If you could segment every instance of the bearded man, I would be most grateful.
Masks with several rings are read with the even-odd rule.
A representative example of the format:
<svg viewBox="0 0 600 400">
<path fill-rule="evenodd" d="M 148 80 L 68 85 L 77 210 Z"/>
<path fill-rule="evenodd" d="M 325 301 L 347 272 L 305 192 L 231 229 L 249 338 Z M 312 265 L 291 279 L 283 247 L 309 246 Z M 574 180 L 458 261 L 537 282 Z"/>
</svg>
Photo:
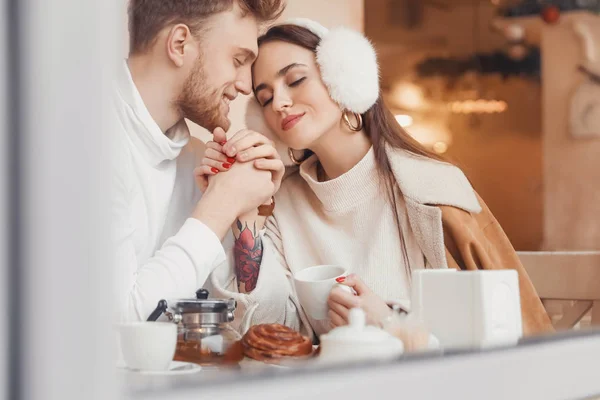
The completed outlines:
<svg viewBox="0 0 600 400">
<path fill-rule="evenodd" d="M 226 260 L 226 252 L 222 243 L 238 217 L 268 203 L 280 183 L 284 164 L 274 155 L 267 169 L 259 170 L 251 163 L 235 163 L 233 158 L 222 165 L 229 170 L 226 174 L 215 174 L 204 192 L 200 193 L 195 181 L 194 168 L 198 166 L 206 148 L 200 140 L 191 137 L 185 118 L 213 132 L 222 142 L 229 127 L 229 103 L 240 94 L 251 94 L 251 66 L 257 54 L 257 38 L 260 24 L 277 18 L 284 9 L 283 0 L 131 0 L 129 9 L 130 53 L 120 70 L 114 94 L 113 110 L 118 124 L 110 136 L 112 151 L 112 236 L 116 250 L 115 266 L 117 319 L 121 321 L 146 320 L 159 300 L 192 297 L 216 268 Z"/>
</svg>

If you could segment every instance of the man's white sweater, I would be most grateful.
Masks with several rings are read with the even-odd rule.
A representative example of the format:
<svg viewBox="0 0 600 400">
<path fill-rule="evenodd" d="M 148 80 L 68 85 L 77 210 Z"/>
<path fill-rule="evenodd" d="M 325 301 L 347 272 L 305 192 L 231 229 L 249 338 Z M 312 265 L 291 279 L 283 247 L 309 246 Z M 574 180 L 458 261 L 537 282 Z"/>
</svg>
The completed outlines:
<svg viewBox="0 0 600 400">
<path fill-rule="evenodd" d="M 111 203 L 113 228 L 112 233 L 116 251 L 114 275 L 116 286 L 115 298 L 118 321 L 145 320 L 161 299 L 192 297 L 197 289 L 203 286 L 209 274 L 225 260 L 225 253 L 219 238 L 206 225 L 190 216 L 200 197 L 193 175 L 197 153 L 203 151 L 203 145 L 199 140 L 191 138 L 187 125 L 183 120 L 165 134 L 151 117 L 125 63 L 120 72 L 115 92 L 113 105 L 118 129 L 111 133 L 112 161 L 111 170 L 112 184 Z"/>
</svg>

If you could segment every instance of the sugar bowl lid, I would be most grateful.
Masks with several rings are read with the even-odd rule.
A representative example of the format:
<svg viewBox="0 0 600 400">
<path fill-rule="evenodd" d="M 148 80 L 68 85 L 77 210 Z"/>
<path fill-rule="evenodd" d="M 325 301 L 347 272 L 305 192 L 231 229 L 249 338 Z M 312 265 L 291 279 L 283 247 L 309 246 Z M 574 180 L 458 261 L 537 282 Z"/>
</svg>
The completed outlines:
<svg viewBox="0 0 600 400">
<path fill-rule="evenodd" d="M 389 340 L 393 337 L 385 331 L 374 326 L 367 325 L 365 312 L 359 308 L 354 308 L 349 311 L 348 319 L 349 323 L 348 325 L 335 328 L 325 335 L 327 341 L 334 342 L 370 343 L 371 344 L 390 341 Z"/>
<path fill-rule="evenodd" d="M 400 355 L 404 352 L 404 346 L 402 341 L 383 330 L 375 326 L 370 326 L 366 324 L 366 316 L 364 311 L 359 308 L 351 309 L 348 317 L 349 325 L 338 327 L 321 336 L 321 349 L 318 363 L 330 363 L 353 362 L 371 360 L 387 360 L 392 359 Z"/>
</svg>

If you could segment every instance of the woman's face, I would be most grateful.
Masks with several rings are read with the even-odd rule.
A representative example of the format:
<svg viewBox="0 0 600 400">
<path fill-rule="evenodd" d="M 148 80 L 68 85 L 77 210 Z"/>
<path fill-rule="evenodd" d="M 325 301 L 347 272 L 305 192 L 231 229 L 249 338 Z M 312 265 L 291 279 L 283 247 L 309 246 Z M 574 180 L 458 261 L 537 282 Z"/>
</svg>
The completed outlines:
<svg viewBox="0 0 600 400">
<path fill-rule="evenodd" d="M 258 57 L 253 67 L 253 84 L 256 97 L 263 110 L 264 117 L 270 129 L 278 136 L 280 140 L 293 149 L 310 149 L 325 134 L 340 122 L 342 115 L 341 109 L 330 97 L 327 89 L 322 81 L 319 69 L 313 52 L 302 47 L 285 42 L 275 41 L 261 45 Z"/>
</svg>

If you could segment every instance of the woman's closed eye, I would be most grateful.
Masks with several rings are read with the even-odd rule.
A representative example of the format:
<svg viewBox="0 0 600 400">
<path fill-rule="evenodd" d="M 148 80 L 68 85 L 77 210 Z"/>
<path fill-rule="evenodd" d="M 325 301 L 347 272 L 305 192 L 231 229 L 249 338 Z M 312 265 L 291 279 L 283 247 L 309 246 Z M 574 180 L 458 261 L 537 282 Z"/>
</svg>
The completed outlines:
<svg viewBox="0 0 600 400">
<path fill-rule="evenodd" d="M 261 106 L 264 107 L 265 107 L 270 103 L 271 103 L 273 99 L 272 97 L 262 102 Z"/>
<path fill-rule="evenodd" d="M 302 83 L 306 78 L 307 77 L 303 77 L 301 78 L 296 80 L 289 84 L 288 86 L 293 87 L 295 87 Z"/>
<path fill-rule="evenodd" d="M 302 77 L 288 84 L 289 87 L 296 87 L 302 83 L 306 78 L 307 77 Z M 272 97 L 262 102 L 261 106 L 264 107 L 271 103 L 273 99 Z"/>
</svg>

